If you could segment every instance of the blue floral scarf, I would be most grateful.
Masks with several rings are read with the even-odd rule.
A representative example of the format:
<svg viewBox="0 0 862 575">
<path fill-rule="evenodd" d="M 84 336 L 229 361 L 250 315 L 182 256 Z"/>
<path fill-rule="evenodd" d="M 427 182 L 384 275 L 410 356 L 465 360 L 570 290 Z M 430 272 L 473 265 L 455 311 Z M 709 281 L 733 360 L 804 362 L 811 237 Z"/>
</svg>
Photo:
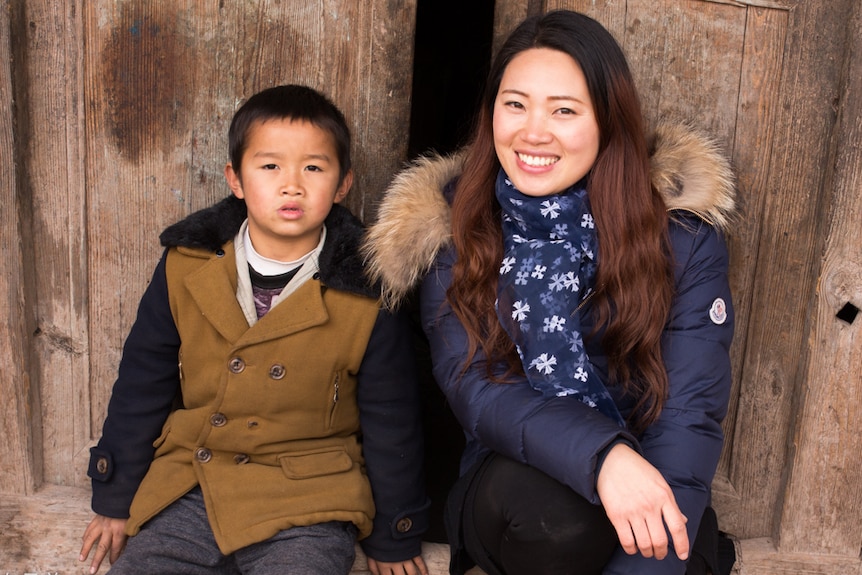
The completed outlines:
<svg viewBox="0 0 862 575">
<path fill-rule="evenodd" d="M 624 425 L 623 419 L 602 380 L 591 364 L 584 348 L 577 308 L 590 295 L 597 270 L 598 242 L 584 179 L 561 193 L 543 197 L 530 197 L 518 191 L 501 169 L 496 180 L 496 196 L 502 209 L 502 227 L 504 239 L 504 253 L 498 286 L 497 314 L 502 325 L 515 344 L 531 387 L 549 396 L 576 395 L 585 403 Z"/>
</svg>

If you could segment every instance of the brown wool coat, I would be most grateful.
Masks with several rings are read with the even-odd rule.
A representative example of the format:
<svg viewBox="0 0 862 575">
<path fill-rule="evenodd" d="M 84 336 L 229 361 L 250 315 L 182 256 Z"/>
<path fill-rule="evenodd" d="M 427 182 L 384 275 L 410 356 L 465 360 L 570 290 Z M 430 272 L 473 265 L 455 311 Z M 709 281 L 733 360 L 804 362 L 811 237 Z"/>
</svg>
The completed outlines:
<svg viewBox="0 0 862 575">
<path fill-rule="evenodd" d="M 377 300 L 334 289 L 322 289 L 319 281 L 312 278 L 250 328 L 236 301 L 236 261 L 232 242 L 219 252 L 180 248 L 171 249 L 166 259 L 171 311 L 183 344 L 180 351 L 180 370 L 184 408 L 171 414 L 156 445 L 155 457 L 132 503 L 127 533 L 136 534 L 142 525 L 197 484 L 201 486 L 214 536 L 224 554 L 265 539 L 286 528 L 332 520 L 351 521 L 359 527 L 361 538 L 371 533 L 374 505 L 358 440 L 359 414 L 356 399 L 356 376 L 380 307 Z"/>
</svg>

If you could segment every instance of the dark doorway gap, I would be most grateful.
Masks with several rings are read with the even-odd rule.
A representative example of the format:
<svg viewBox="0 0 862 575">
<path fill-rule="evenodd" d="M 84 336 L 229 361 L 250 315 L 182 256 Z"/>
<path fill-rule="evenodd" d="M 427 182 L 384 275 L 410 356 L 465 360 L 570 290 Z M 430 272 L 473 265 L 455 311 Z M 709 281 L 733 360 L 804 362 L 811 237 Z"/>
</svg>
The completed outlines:
<svg viewBox="0 0 862 575">
<path fill-rule="evenodd" d="M 444 154 L 454 151 L 462 145 L 468 136 L 489 65 L 493 38 L 494 0 L 418 0 L 415 42 L 410 135 L 407 154 L 411 158 L 433 151 Z"/>
<path fill-rule="evenodd" d="M 444 154 L 453 152 L 466 143 L 490 63 L 493 36 L 494 0 L 418 0 L 414 60 L 410 132 L 408 146 L 408 159 L 433 152 Z M 446 537 L 443 521 L 446 496 L 459 474 L 460 457 L 464 447 L 464 434 L 432 376 L 429 349 L 418 316 L 418 303 L 414 294 L 407 307 L 413 320 L 414 339 L 419 370 L 425 450 L 425 475 L 428 494 L 431 500 L 430 525 L 423 538 L 427 541 L 446 543 Z"/>
</svg>

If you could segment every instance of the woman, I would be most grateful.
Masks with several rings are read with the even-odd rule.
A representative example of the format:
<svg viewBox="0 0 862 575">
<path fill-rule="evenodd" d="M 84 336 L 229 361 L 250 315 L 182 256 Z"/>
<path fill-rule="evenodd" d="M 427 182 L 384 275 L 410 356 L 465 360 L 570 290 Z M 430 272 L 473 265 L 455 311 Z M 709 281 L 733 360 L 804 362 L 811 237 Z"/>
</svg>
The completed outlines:
<svg viewBox="0 0 862 575">
<path fill-rule="evenodd" d="M 598 22 L 575 12 L 558 11 L 527 19 L 513 31 L 493 61 L 471 142 L 463 154 L 452 158 L 426 158 L 398 176 L 385 197 L 365 247 L 373 270 L 394 306 L 419 283 L 422 324 L 429 341 L 434 375 L 467 436 L 460 478 L 449 494 L 447 528 L 452 549 L 451 573 L 461 573 L 475 563 L 491 574 L 563 573 L 682 574 L 709 498 L 710 486 L 720 453 L 731 377 L 728 353 L 734 327 L 723 233 L 733 211 L 733 183 L 728 165 L 709 140 L 686 128 L 662 126 L 650 155 L 634 83 L 620 47 Z"/>
</svg>

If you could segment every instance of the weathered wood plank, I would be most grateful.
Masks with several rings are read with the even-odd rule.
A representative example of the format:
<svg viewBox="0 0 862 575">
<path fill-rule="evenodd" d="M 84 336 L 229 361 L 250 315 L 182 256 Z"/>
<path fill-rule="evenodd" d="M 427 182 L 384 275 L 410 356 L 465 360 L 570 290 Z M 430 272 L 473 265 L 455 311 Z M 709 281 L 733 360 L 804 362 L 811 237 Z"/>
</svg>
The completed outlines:
<svg viewBox="0 0 862 575">
<path fill-rule="evenodd" d="M 831 557 L 827 555 L 815 554 L 780 552 L 775 546 L 773 541 L 767 537 L 740 541 L 737 545 L 737 567 L 739 575 L 862 575 L 862 562 L 859 557 Z"/>
<path fill-rule="evenodd" d="M 0 463 L 0 493 L 30 493 L 41 480 L 41 471 L 38 409 L 34 414 L 34 406 L 38 406 L 38 395 L 31 385 L 30 374 L 29 347 L 31 323 L 27 320 L 28 310 L 25 296 L 26 288 L 23 244 L 27 236 L 23 228 L 27 216 L 18 194 L 16 137 L 12 63 L 21 61 L 12 52 L 12 14 L 9 1 L 0 3 L 0 155 L 4 169 L 0 171 L 0 251 L 4 265 L 4 273 L 0 275 L 0 316 L 5 320 L 0 332 L 0 357 L 4 361 L 0 384 L 0 397 L 4 398 L 0 419 Z"/>
<path fill-rule="evenodd" d="M 89 437 L 87 402 L 87 327 L 85 215 L 80 122 L 79 55 L 78 50 L 66 48 L 80 43 L 80 27 L 76 21 L 74 4 L 33 1 L 19 5 L 17 50 L 20 67 L 16 72 L 23 96 L 18 102 L 19 198 L 26 212 L 25 263 L 32 278 L 26 297 L 35 319 L 32 344 L 33 385 L 38 387 L 41 416 L 42 446 L 32 445 L 33 456 L 43 464 L 44 478 L 49 481 L 67 481 L 73 477 L 76 454 L 85 448 Z"/>
<path fill-rule="evenodd" d="M 761 9 L 747 11 L 744 52 L 741 72 L 739 76 L 739 92 L 732 152 L 732 162 L 736 173 L 739 203 L 739 217 L 729 238 L 731 261 L 730 276 L 736 316 L 736 330 L 731 353 L 734 377 L 727 418 L 725 422 L 726 441 L 718 473 L 725 485 L 714 487 L 714 502 L 723 529 L 736 533 L 741 522 L 739 516 L 739 494 L 730 481 L 733 447 L 735 441 L 746 441 L 745 429 L 737 429 L 737 408 L 741 390 L 740 384 L 751 309 L 752 286 L 757 270 L 762 215 L 769 188 L 769 166 L 778 112 L 779 81 L 781 73 L 788 18 L 787 12 Z"/>
<path fill-rule="evenodd" d="M 793 466 L 784 500 L 780 534 L 781 551 L 817 553 L 858 558 L 862 540 L 862 451 L 858 448 L 862 433 L 862 317 L 840 319 L 837 315 L 846 305 L 856 310 L 862 309 L 862 154 L 862 6 L 857 2 L 847 8 L 853 10 L 846 29 L 846 61 L 841 63 L 844 85 L 839 95 L 840 107 L 834 142 L 834 165 L 825 184 L 823 234 L 825 247 L 807 343 L 809 347 L 804 368 L 805 393 L 791 462 Z"/>
<path fill-rule="evenodd" d="M 816 286 L 822 242 L 822 205 L 829 199 L 822 190 L 829 160 L 829 146 L 835 122 L 835 109 L 822 103 L 837 101 L 843 70 L 838 54 L 842 54 L 846 21 L 851 2 L 804 2 L 789 14 L 787 41 L 784 48 L 775 128 L 768 170 L 769 177 L 762 212 L 755 277 L 751 285 L 751 313 L 744 353 L 736 433 L 731 466 L 731 481 L 741 496 L 736 535 L 743 538 L 772 536 L 778 525 L 778 502 L 783 496 L 787 472 L 789 440 L 794 437 L 794 415 L 809 387 L 821 385 L 818 381 L 806 380 L 807 330 L 809 312 Z"/>
</svg>

